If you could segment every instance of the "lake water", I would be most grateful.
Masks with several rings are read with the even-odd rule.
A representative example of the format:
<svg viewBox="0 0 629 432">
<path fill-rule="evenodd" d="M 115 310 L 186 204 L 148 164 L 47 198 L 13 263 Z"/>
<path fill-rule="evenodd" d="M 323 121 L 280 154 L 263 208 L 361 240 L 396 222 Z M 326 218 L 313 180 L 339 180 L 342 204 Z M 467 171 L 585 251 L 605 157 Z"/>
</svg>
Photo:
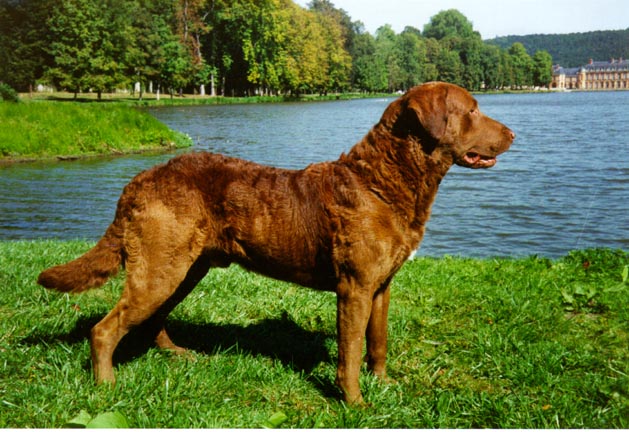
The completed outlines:
<svg viewBox="0 0 629 432">
<path fill-rule="evenodd" d="M 487 170 L 471 170 L 454 166 L 442 183 L 419 255 L 440 256 L 446 254 L 473 257 L 538 255 L 557 258 L 576 248 L 607 247 L 629 249 L 629 92 L 565 93 L 510 95 L 482 95 L 477 97 L 484 112 L 509 126 L 518 135 L 511 150 L 500 157 L 497 167 Z M 195 150 L 208 150 L 287 168 L 301 168 L 312 162 L 335 159 L 359 140 L 379 118 L 391 99 L 367 99 L 350 101 L 248 105 L 151 108 L 151 113 L 171 127 L 189 134 L 195 142 Z M 172 157 L 172 154 L 140 155 L 71 162 L 31 163 L 0 167 L 0 239 L 98 239 L 112 220 L 117 200 L 124 185 L 137 173 Z"/>
</svg>

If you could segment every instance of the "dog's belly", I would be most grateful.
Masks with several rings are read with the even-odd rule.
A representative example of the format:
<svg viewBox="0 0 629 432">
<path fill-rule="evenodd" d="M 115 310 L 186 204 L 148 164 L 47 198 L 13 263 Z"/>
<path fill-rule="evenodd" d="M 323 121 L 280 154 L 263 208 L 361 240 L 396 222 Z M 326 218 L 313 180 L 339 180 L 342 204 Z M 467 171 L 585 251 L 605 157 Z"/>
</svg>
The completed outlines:
<svg viewBox="0 0 629 432">
<path fill-rule="evenodd" d="M 336 278 L 330 258 L 330 254 L 322 243 L 320 238 L 301 236 L 285 225 L 277 226 L 273 231 L 265 230 L 261 232 L 240 232 L 224 243 L 225 261 L 234 262 L 249 270 L 274 278 L 295 283 L 307 287 L 325 290 L 333 290 L 336 285 Z"/>
</svg>

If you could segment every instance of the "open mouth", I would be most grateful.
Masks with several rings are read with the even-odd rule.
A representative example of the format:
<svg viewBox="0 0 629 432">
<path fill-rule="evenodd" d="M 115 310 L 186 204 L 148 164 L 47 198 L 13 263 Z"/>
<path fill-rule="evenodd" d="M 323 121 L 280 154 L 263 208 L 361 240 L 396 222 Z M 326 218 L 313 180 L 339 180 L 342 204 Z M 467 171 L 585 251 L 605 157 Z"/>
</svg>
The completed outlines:
<svg viewBox="0 0 629 432">
<path fill-rule="evenodd" d="M 475 152 L 467 152 L 462 158 L 460 165 L 472 168 L 489 168 L 494 166 L 497 162 L 496 157 L 485 156 Z"/>
</svg>

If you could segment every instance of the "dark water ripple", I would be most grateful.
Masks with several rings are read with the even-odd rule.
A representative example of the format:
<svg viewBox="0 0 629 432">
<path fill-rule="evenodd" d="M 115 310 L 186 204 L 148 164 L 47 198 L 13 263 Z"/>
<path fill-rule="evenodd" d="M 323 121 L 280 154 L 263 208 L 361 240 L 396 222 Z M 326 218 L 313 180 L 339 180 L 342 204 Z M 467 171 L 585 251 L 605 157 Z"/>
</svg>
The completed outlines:
<svg viewBox="0 0 629 432">
<path fill-rule="evenodd" d="M 501 157 L 497 166 L 489 170 L 469 170 L 455 166 L 443 181 L 419 254 L 437 256 L 448 254 L 474 257 L 539 255 L 557 258 L 575 248 L 604 247 L 629 249 L 629 92 L 486 95 L 478 97 L 482 110 L 511 127 L 518 134 L 512 149 Z M 187 107 L 152 109 L 151 113 L 168 125 L 189 134 L 195 141 L 197 150 L 210 150 L 286 168 L 301 168 L 312 162 L 335 159 L 359 140 L 380 117 L 389 98 L 324 103 Z M 73 238 L 98 239 L 113 218 L 117 199 L 123 187 L 136 173 L 173 157 L 173 154 L 120 157 L 76 162 L 22 164 L 0 168 L 0 239 Z"/>
</svg>

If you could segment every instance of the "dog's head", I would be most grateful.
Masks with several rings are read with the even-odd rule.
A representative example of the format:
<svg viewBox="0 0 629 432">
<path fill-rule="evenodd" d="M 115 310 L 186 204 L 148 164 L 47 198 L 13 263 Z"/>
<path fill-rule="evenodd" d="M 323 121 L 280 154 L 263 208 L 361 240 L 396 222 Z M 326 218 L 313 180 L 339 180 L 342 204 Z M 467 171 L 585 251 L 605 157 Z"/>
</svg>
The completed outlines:
<svg viewBox="0 0 629 432">
<path fill-rule="evenodd" d="M 426 154 L 431 155 L 436 151 L 451 156 L 453 162 L 458 165 L 473 168 L 488 168 L 494 166 L 498 155 L 508 150 L 515 137 L 514 133 L 504 125 L 481 113 L 476 100 L 464 89 L 456 85 L 439 82 L 432 82 L 415 87 L 389 105 L 382 117 L 380 124 L 398 138 L 415 140 Z"/>
</svg>

